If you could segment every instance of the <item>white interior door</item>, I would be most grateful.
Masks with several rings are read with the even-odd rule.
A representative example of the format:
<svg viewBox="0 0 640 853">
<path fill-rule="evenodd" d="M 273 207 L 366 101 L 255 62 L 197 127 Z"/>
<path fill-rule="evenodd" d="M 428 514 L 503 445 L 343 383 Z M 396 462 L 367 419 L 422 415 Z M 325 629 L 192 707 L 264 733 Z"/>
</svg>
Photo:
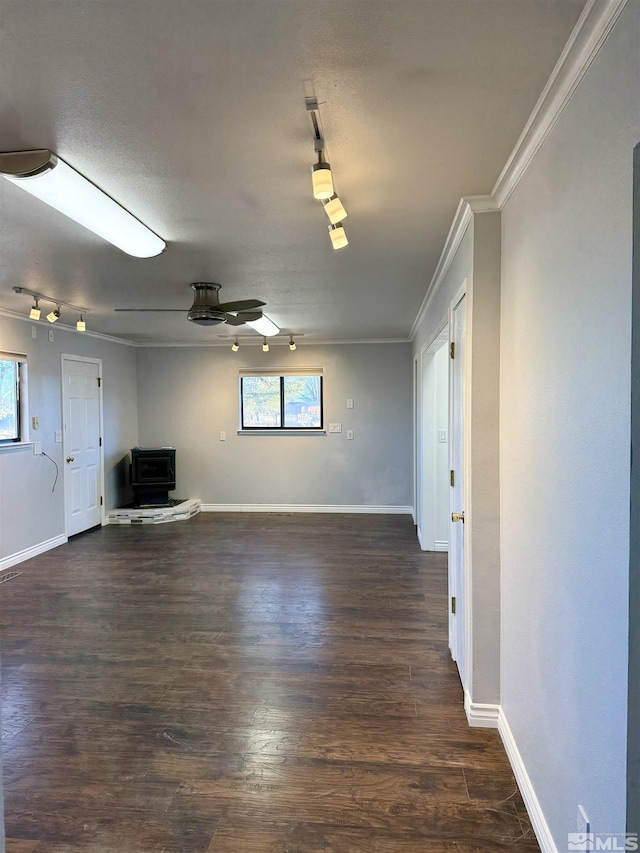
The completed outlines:
<svg viewBox="0 0 640 853">
<path fill-rule="evenodd" d="M 449 439 L 451 476 L 450 501 L 451 517 L 449 539 L 449 579 L 450 595 L 449 638 L 452 655 L 457 664 L 463 688 L 466 686 L 465 656 L 465 610 L 466 606 L 465 565 L 464 483 L 465 479 L 464 463 L 465 385 L 466 329 L 466 295 L 462 296 L 452 307 L 450 329 L 450 414 Z M 453 521 L 457 516 L 462 516 L 461 520 Z"/>
<path fill-rule="evenodd" d="M 102 479 L 100 437 L 100 390 L 99 386 L 100 366 L 98 362 L 78 360 L 64 356 L 62 366 L 63 398 L 63 437 L 66 533 L 70 536 L 100 524 L 102 516 L 101 503 L 101 485 Z"/>
</svg>

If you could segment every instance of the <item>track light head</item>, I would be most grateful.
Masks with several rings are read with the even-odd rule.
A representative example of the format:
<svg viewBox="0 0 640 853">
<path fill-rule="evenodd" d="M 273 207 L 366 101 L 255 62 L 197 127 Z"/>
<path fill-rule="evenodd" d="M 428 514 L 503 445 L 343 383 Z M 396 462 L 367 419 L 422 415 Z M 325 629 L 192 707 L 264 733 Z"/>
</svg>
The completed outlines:
<svg viewBox="0 0 640 853">
<path fill-rule="evenodd" d="M 339 197 L 334 193 L 332 197 L 322 202 L 327 215 L 331 224 L 335 225 L 346 219 L 348 215 Z"/>
<path fill-rule="evenodd" d="M 85 332 L 86 330 L 86 323 L 84 320 L 82 315 L 80 315 L 79 319 L 78 319 L 76 324 L 76 328 L 78 332 Z"/>
<path fill-rule="evenodd" d="M 341 224 L 337 225 L 330 225 L 329 230 L 331 241 L 335 251 L 348 245 L 348 241 L 345 230 Z"/>
<path fill-rule="evenodd" d="M 295 351 L 297 347 L 293 339 L 293 336 L 290 336 L 289 347 L 289 348 L 291 351 Z"/>
<path fill-rule="evenodd" d="M 58 306 L 47 315 L 47 320 L 51 323 L 55 323 L 59 319 L 61 315 L 60 306 Z"/>
<path fill-rule="evenodd" d="M 269 345 L 267 341 L 266 337 L 263 337 L 263 341 L 262 350 L 264 352 L 269 352 Z"/>
<path fill-rule="evenodd" d="M 39 307 L 39 302 L 38 298 L 35 298 L 35 303 L 31 309 L 29 315 L 31 320 L 40 320 L 41 315 L 41 311 Z"/>
<path fill-rule="evenodd" d="M 331 170 L 329 164 L 322 160 L 323 152 L 319 152 L 319 160 L 312 168 L 312 180 L 314 197 L 319 200 L 330 199 L 334 192 Z"/>
<path fill-rule="evenodd" d="M 236 336 L 233 343 L 231 348 L 233 352 L 237 352 L 239 350 L 239 346 L 238 337 Z"/>
</svg>

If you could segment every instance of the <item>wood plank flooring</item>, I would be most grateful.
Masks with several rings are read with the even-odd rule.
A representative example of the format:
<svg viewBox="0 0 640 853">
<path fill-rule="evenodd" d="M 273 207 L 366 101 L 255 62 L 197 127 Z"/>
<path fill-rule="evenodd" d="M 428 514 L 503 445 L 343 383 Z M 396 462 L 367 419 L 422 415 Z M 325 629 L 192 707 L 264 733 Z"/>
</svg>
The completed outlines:
<svg viewBox="0 0 640 853">
<path fill-rule="evenodd" d="M 404 516 L 248 514 L 210 514 L 168 525 L 104 527 L 20 565 L 21 576 L 0 586 L 1 701 L 7 853 L 390 853 L 528 853 L 539 850 L 497 732 L 467 727 L 458 677 L 447 647 L 446 554 L 420 553 L 411 520 Z"/>
</svg>

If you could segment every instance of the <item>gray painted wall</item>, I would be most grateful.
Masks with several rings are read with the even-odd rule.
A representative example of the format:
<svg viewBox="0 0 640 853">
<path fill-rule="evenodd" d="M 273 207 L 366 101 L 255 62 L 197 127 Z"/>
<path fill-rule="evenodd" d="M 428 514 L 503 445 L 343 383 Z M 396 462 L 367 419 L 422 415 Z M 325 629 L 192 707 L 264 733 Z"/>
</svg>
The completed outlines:
<svg viewBox="0 0 640 853">
<path fill-rule="evenodd" d="M 105 502 L 107 510 L 127 499 L 126 478 L 122 460 L 130 447 L 137 445 L 137 396 L 135 350 L 126 346 L 55 327 L 53 343 L 48 342 L 49 322 L 32 323 L 0 315 L 0 349 L 26 353 L 28 357 L 28 388 L 30 416 L 39 416 L 40 428 L 30 432 L 31 441 L 41 441 L 43 450 L 57 462 L 61 472 L 54 494 L 51 490 L 55 474 L 54 466 L 46 457 L 34 456 L 31 447 L 0 452 L 0 559 L 34 546 L 64 533 L 64 502 L 62 476 L 62 444 L 54 442 L 54 431 L 62 429 L 61 380 L 61 353 L 103 359 Z M 37 339 L 31 337 L 31 326 L 36 327 Z"/>
<path fill-rule="evenodd" d="M 640 136 L 638 3 L 629 4 L 503 212 L 501 432 L 502 622 L 502 706 L 559 850 L 567 847 L 567 832 L 576 832 L 576 807 L 583 804 L 595 832 L 624 832 L 628 613 L 631 288 L 632 151 Z"/>
<path fill-rule="evenodd" d="M 177 449 L 177 497 L 200 497 L 205 504 L 245 505 L 252 504 L 357 505 L 410 506 L 412 497 L 412 379 L 410 344 L 301 346 L 293 353 L 282 343 L 263 354 L 259 345 L 243 345 L 237 354 L 228 347 L 192 348 L 142 348 L 138 350 L 139 432 L 141 446 L 174 445 Z M 243 367 L 323 367 L 325 423 L 342 422 L 343 433 L 327 435 L 238 435 L 239 417 L 238 368 Z M 354 429 L 354 440 L 347 440 L 346 429 Z M 219 430 L 226 431 L 227 441 L 219 441 Z M 354 399 L 354 409 L 347 409 L 347 398 Z"/>
</svg>

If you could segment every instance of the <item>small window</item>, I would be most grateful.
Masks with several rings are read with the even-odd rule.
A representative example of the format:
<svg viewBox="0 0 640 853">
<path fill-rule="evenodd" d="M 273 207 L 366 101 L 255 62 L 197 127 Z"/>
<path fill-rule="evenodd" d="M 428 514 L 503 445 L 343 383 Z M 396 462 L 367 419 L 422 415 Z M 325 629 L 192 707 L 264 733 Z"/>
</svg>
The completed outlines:
<svg viewBox="0 0 640 853">
<path fill-rule="evenodd" d="M 22 440 L 20 388 L 22 366 L 18 357 L 5 353 L 0 353 L 0 443 L 18 442 Z"/>
<path fill-rule="evenodd" d="M 323 430 L 322 394 L 323 388 L 323 378 L 321 372 L 301 375 L 286 374 L 278 375 L 275 371 L 259 375 L 258 371 L 253 375 L 243 375 L 240 379 L 241 429 L 246 430 Z"/>
</svg>

